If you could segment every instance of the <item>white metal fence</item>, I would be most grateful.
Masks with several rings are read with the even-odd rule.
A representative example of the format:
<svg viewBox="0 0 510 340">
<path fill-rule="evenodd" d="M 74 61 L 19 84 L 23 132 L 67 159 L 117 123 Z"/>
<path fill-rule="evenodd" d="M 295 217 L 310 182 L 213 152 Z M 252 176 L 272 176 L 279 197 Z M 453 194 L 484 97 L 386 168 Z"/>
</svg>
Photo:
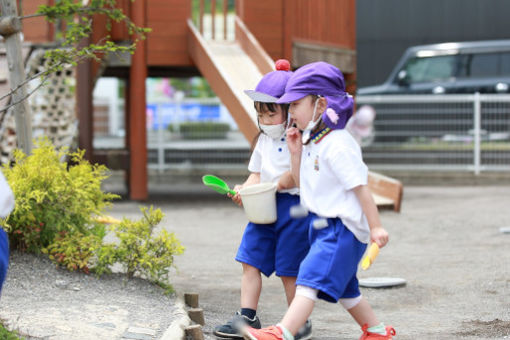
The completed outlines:
<svg viewBox="0 0 510 340">
<path fill-rule="evenodd" d="M 413 95 L 357 96 L 356 101 L 358 106 L 371 105 L 376 112 L 373 143 L 363 148 L 364 159 L 371 169 L 404 170 L 456 170 L 473 171 L 476 175 L 483 171 L 510 171 L 510 95 L 482 95 L 477 93 L 465 95 Z"/>
<path fill-rule="evenodd" d="M 194 98 L 160 102 L 154 102 L 148 105 L 148 122 L 147 126 L 148 138 L 148 167 L 159 172 L 171 171 L 233 169 L 237 170 L 246 168 L 250 153 L 250 145 L 239 130 L 233 119 L 218 98 L 198 99 Z"/>
<path fill-rule="evenodd" d="M 372 170 L 443 171 L 470 171 L 477 174 L 483 171 L 510 172 L 510 95 L 490 95 L 468 94 L 464 95 L 422 95 L 360 96 L 356 98 L 358 108 L 365 104 L 375 108 L 374 135 L 370 144 L 363 147 L 363 158 Z M 148 120 L 149 167 L 159 171 L 204 170 L 208 169 L 229 170 L 246 169 L 250 154 L 250 144 L 237 129 L 234 122 L 226 122 L 224 116 L 229 113 L 216 110 L 205 111 L 194 104 L 220 106 L 219 101 L 204 102 L 184 101 L 180 103 L 157 103 L 152 107 L 153 115 Z M 218 131 L 210 130 L 209 122 L 229 123 L 230 128 L 226 130 L 220 123 Z"/>
</svg>

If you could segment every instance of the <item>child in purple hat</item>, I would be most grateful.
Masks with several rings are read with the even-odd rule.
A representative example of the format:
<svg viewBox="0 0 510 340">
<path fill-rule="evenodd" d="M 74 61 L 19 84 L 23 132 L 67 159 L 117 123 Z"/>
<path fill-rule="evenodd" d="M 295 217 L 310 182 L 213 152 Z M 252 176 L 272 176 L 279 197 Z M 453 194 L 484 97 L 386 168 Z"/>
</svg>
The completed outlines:
<svg viewBox="0 0 510 340">
<path fill-rule="evenodd" d="M 256 328 L 262 327 L 256 313 L 262 286 L 261 273 L 268 277 L 274 272 L 281 278 L 289 305 L 295 294 L 295 285 L 300 263 L 309 251 L 308 233 L 309 217 L 295 219 L 290 216 L 290 208 L 299 204 L 299 191 L 290 172 L 290 155 L 286 142 L 285 132 L 288 125 L 288 104 L 275 104 L 284 93 L 285 87 L 292 74 L 289 61 L 279 59 L 276 63 L 276 70 L 265 75 L 258 84 L 255 90 L 244 91 L 254 102 L 260 132 L 247 169 L 252 173 L 242 185 L 236 185 L 233 189 L 237 192 L 244 187 L 263 182 L 277 183 L 277 219 L 275 223 L 262 225 L 251 223 L 247 225 L 235 259 L 242 263 L 243 271 L 241 283 L 241 308 L 227 324 L 216 327 L 213 333 L 220 338 L 242 338 L 239 327 L 247 325 Z M 308 320 L 295 337 L 302 340 L 311 338 L 311 324 Z M 236 204 L 242 205 L 240 194 L 230 196 Z"/>
<path fill-rule="evenodd" d="M 368 170 L 362 159 L 360 147 L 347 130 L 341 129 L 352 114 L 353 99 L 345 93 L 343 75 L 336 67 L 324 62 L 316 62 L 304 66 L 297 70 L 288 82 L 284 94 L 276 103 L 290 103 L 289 111 L 293 122 L 296 126 L 287 129 L 287 142 L 291 158 L 292 175 L 300 188 L 301 203 L 309 210 L 312 217 L 309 229 L 310 250 L 301 263 L 296 284 L 296 295 L 280 324 L 263 329 L 243 328 L 244 339 L 274 340 L 278 339 L 291 340 L 311 314 L 316 300 L 321 299 L 331 302 L 340 302 L 361 327 L 363 333 L 360 339 L 381 340 L 391 339 L 396 331 L 390 326 L 386 326 L 378 320 L 367 301 L 361 296 L 356 275 L 359 262 L 369 242 L 375 242 L 381 248 L 388 242 L 388 233 L 381 225 L 377 209 L 367 185 Z"/>
</svg>

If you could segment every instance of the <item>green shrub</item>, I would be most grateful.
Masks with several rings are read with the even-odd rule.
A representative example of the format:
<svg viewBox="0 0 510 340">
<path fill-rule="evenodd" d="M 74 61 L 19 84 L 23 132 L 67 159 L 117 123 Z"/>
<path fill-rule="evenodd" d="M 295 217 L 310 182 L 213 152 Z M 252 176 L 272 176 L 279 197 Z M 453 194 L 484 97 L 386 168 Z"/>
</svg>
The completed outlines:
<svg viewBox="0 0 510 340">
<path fill-rule="evenodd" d="M 90 271 L 90 267 L 96 251 L 101 247 L 103 237 L 92 233 L 88 235 L 85 235 L 78 231 L 76 232 L 69 232 L 63 231 L 55 238 L 55 242 L 42 250 L 44 253 L 48 254 L 51 260 L 61 266 L 66 268 L 71 271 L 78 270 L 88 274 Z"/>
<path fill-rule="evenodd" d="M 179 125 L 179 130 L 184 139 L 222 139 L 226 138 L 226 134 L 230 129 L 229 123 L 211 122 L 184 122 Z"/>
<path fill-rule="evenodd" d="M 23 337 L 19 336 L 19 335 L 16 331 L 12 332 L 7 329 L 1 323 L 0 325 L 0 339 L 5 340 L 15 340 L 26 339 Z"/>
<path fill-rule="evenodd" d="M 173 233 L 170 233 L 165 230 L 161 230 L 158 235 L 154 236 L 154 229 L 159 223 L 164 216 L 160 209 L 155 209 L 151 206 L 149 209 L 145 208 L 141 208 L 143 216 L 140 220 L 134 221 L 127 219 L 123 219 L 120 224 L 111 226 L 111 229 L 118 239 L 118 243 L 104 245 L 98 250 L 97 257 L 97 262 L 94 268 L 95 272 L 99 274 L 110 271 L 110 266 L 116 263 L 120 263 L 129 277 L 133 277 L 136 274 L 140 275 L 152 282 L 159 284 L 164 287 L 170 287 L 165 284 L 166 276 L 173 265 L 174 255 L 178 255 L 183 253 L 184 249 Z"/>
<path fill-rule="evenodd" d="M 104 210 L 117 195 L 105 193 L 101 190 L 101 183 L 106 177 L 107 168 L 102 165 L 93 165 L 83 158 L 85 151 L 70 152 L 66 149 L 57 150 L 46 138 L 36 142 L 33 153 L 27 157 L 21 150 L 14 151 L 14 163 L 12 167 L 8 165 L 3 165 L 3 172 L 12 189 L 16 199 L 15 209 L 6 219 L 0 221 L 2 226 L 8 232 L 12 249 L 16 248 L 23 251 L 38 252 L 53 243 L 59 232 L 79 232 L 84 235 L 89 235 L 94 225 L 93 216 L 102 214 Z M 71 161 L 66 163 L 65 158 Z"/>
<path fill-rule="evenodd" d="M 101 181 L 106 178 L 107 168 L 101 165 L 93 165 L 83 159 L 84 151 L 72 153 L 65 150 L 56 150 L 49 140 L 45 139 L 36 143 L 32 155 L 27 156 L 17 149 L 14 154 L 15 160 L 13 167 L 4 166 L 3 171 L 16 197 L 16 205 L 14 211 L 5 219 L 0 219 L 1 226 L 7 230 L 12 248 L 33 252 L 42 252 L 48 254 L 51 260 L 71 271 L 78 270 L 87 273 L 92 269 L 99 275 L 110 271 L 110 266 L 118 262 L 123 266 L 128 276 L 140 275 L 170 291 L 172 287 L 166 283 L 166 276 L 173 264 L 173 256 L 182 253 L 184 249 L 173 234 L 162 229 L 155 237 L 152 232 L 164 216 L 160 209 L 141 209 L 143 216 L 139 221 L 124 219 L 118 224 L 112 224 L 110 228 L 118 239 L 117 244 L 102 244 L 108 228 L 95 217 L 103 214 L 104 210 L 117 195 L 105 193 L 101 190 Z M 69 158 L 69 163 L 62 161 Z"/>
</svg>

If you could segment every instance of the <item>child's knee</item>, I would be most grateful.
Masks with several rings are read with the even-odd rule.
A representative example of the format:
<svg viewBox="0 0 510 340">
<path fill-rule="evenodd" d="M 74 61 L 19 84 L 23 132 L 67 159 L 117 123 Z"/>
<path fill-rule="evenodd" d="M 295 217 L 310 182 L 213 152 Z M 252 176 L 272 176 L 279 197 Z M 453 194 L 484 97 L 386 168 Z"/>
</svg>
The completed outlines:
<svg viewBox="0 0 510 340">
<path fill-rule="evenodd" d="M 347 310 L 349 310 L 353 308 L 357 305 L 358 305 L 362 298 L 360 294 L 358 297 L 352 298 L 343 298 L 339 299 L 339 303 Z"/>
<path fill-rule="evenodd" d="M 243 270 L 243 274 L 248 275 L 260 275 L 260 270 L 257 268 L 251 265 L 244 263 L 242 263 Z"/>
<path fill-rule="evenodd" d="M 317 301 L 318 299 L 318 290 L 310 287 L 299 285 L 296 287 L 296 291 L 295 295 L 298 296 L 302 296 L 310 299 L 313 301 Z"/>
</svg>

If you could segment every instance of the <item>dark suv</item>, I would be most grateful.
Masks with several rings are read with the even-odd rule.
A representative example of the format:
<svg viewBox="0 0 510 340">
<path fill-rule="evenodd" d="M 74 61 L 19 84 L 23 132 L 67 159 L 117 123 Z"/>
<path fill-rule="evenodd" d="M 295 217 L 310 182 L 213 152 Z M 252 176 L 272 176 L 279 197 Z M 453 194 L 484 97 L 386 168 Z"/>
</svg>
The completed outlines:
<svg viewBox="0 0 510 340">
<path fill-rule="evenodd" d="M 378 86 L 372 86 L 358 89 L 357 94 L 362 95 L 397 94 L 417 94 L 472 93 L 510 93 L 510 40 L 493 40 L 487 41 L 444 43 L 429 45 L 415 46 L 408 49 L 398 63 L 386 82 Z"/>
</svg>

